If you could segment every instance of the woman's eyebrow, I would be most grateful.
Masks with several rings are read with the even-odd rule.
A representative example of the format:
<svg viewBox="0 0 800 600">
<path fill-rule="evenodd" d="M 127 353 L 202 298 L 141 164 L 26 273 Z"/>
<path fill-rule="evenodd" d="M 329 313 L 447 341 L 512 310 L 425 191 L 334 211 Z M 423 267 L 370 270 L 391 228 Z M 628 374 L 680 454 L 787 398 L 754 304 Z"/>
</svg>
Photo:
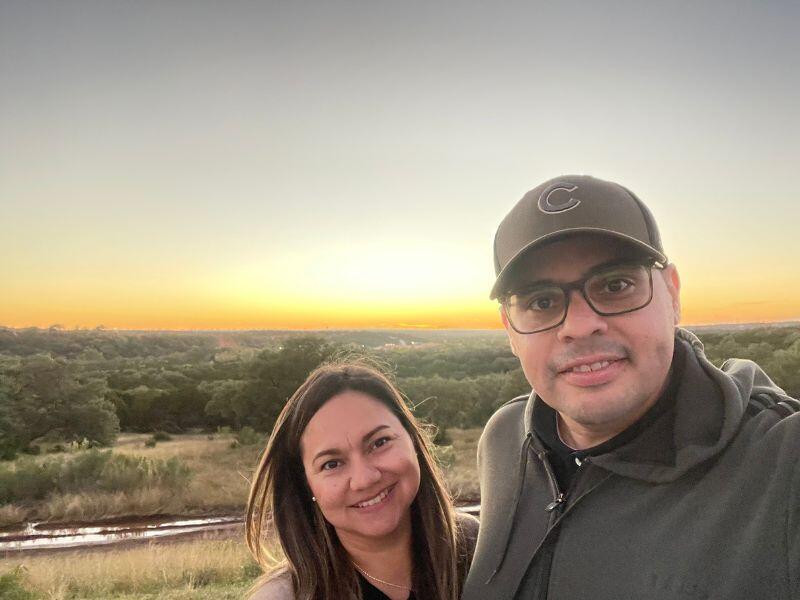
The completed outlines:
<svg viewBox="0 0 800 600">
<path fill-rule="evenodd" d="M 320 457 L 327 456 L 337 456 L 343 453 L 339 448 L 330 448 L 328 449 L 322 450 L 317 453 L 312 460 L 312 463 L 317 461 Z M 390 425 L 382 424 L 372 429 L 362 437 L 362 443 L 364 443 L 370 439 L 375 433 L 384 429 L 388 429 Z"/>
</svg>

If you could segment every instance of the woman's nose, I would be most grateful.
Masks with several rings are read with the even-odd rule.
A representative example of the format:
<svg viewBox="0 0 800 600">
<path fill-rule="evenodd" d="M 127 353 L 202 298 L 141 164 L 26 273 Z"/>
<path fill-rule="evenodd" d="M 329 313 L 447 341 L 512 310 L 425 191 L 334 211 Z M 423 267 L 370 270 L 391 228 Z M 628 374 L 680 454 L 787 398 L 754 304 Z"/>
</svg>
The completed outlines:
<svg viewBox="0 0 800 600">
<path fill-rule="evenodd" d="M 382 477 L 381 472 L 369 459 L 360 459 L 353 461 L 350 484 L 352 490 L 358 490 L 367 489 L 375 484 Z"/>
</svg>

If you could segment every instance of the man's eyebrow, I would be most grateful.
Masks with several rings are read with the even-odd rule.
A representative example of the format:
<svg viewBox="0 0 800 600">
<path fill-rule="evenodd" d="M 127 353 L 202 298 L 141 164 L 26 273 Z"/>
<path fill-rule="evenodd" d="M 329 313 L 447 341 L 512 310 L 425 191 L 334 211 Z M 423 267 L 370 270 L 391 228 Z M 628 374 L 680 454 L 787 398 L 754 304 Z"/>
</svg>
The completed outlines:
<svg viewBox="0 0 800 600">
<path fill-rule="evenodd" d="M 628 258 L 619 258 L 611 259 L 595 265 L 583 273 L 583 274 L 578 280 L 586 278 L 596 273 L 613 267 L 637 264 L 641 263 L 645 259 L 632 257 Z M 517 295 L 528 292 L 540 287 L 553 286 L 558 286 L 574 282 L 561 282 L 551 279 L 539 279 L 524 284 L 511 291 L 509 295 Z"/>
<path fill-rule="evenodd" d="M 312 459 L 312 463 L 316 461 L 321 457 L 326 456 L 337 456 L 343 453 L 339 448 L 329 448 L 318 452 Z M 388 429 L 390 425 L 382 424 L 372 429 L 362 437 L 362 443 L 364 443 L 372 437 L 376 433 L 384 429 Z"/>
</svg>

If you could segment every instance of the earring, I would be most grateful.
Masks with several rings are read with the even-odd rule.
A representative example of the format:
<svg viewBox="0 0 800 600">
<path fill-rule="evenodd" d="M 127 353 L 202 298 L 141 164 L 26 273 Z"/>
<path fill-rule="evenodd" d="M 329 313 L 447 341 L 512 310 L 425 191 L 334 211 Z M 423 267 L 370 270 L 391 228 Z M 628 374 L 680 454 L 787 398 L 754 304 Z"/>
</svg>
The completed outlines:
<svg viewBox="0 0 800 600">
<path fill-rule="evenodd" d="M 316 497 L 314 496 L 312 496 L 312 502 L 316 502 Z"/>
</svg>

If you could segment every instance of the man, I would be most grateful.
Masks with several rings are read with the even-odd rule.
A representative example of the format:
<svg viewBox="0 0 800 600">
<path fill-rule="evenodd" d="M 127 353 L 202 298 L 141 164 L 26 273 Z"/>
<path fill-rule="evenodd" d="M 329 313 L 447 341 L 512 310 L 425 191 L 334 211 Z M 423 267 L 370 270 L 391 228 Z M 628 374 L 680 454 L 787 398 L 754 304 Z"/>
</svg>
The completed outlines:
<svg viewBox="0 0 800 600">
<path fill-rule="evenodd" d="M 559 600 L 800 599 L 800 408 L 751 361 L 729 360 L 720 371 L 705 358 L 700 340 L 678 326 L 680 311 L 678 272 L 666 258 L 653 215 L 635 195 L 617 184 L 583 176 L 566 176 L 544 183 L 524 196 L 498 227 L 494 250 L 497 279 L 490 295 L 501 300 L 501 315 L 512 349 L 534 391 L 501 407 L 486 425 L 478 450 L 482 504 L 480 532 L 475 557 L 465 587 L 464 600 L 544 599 Z"/>
</svg>

